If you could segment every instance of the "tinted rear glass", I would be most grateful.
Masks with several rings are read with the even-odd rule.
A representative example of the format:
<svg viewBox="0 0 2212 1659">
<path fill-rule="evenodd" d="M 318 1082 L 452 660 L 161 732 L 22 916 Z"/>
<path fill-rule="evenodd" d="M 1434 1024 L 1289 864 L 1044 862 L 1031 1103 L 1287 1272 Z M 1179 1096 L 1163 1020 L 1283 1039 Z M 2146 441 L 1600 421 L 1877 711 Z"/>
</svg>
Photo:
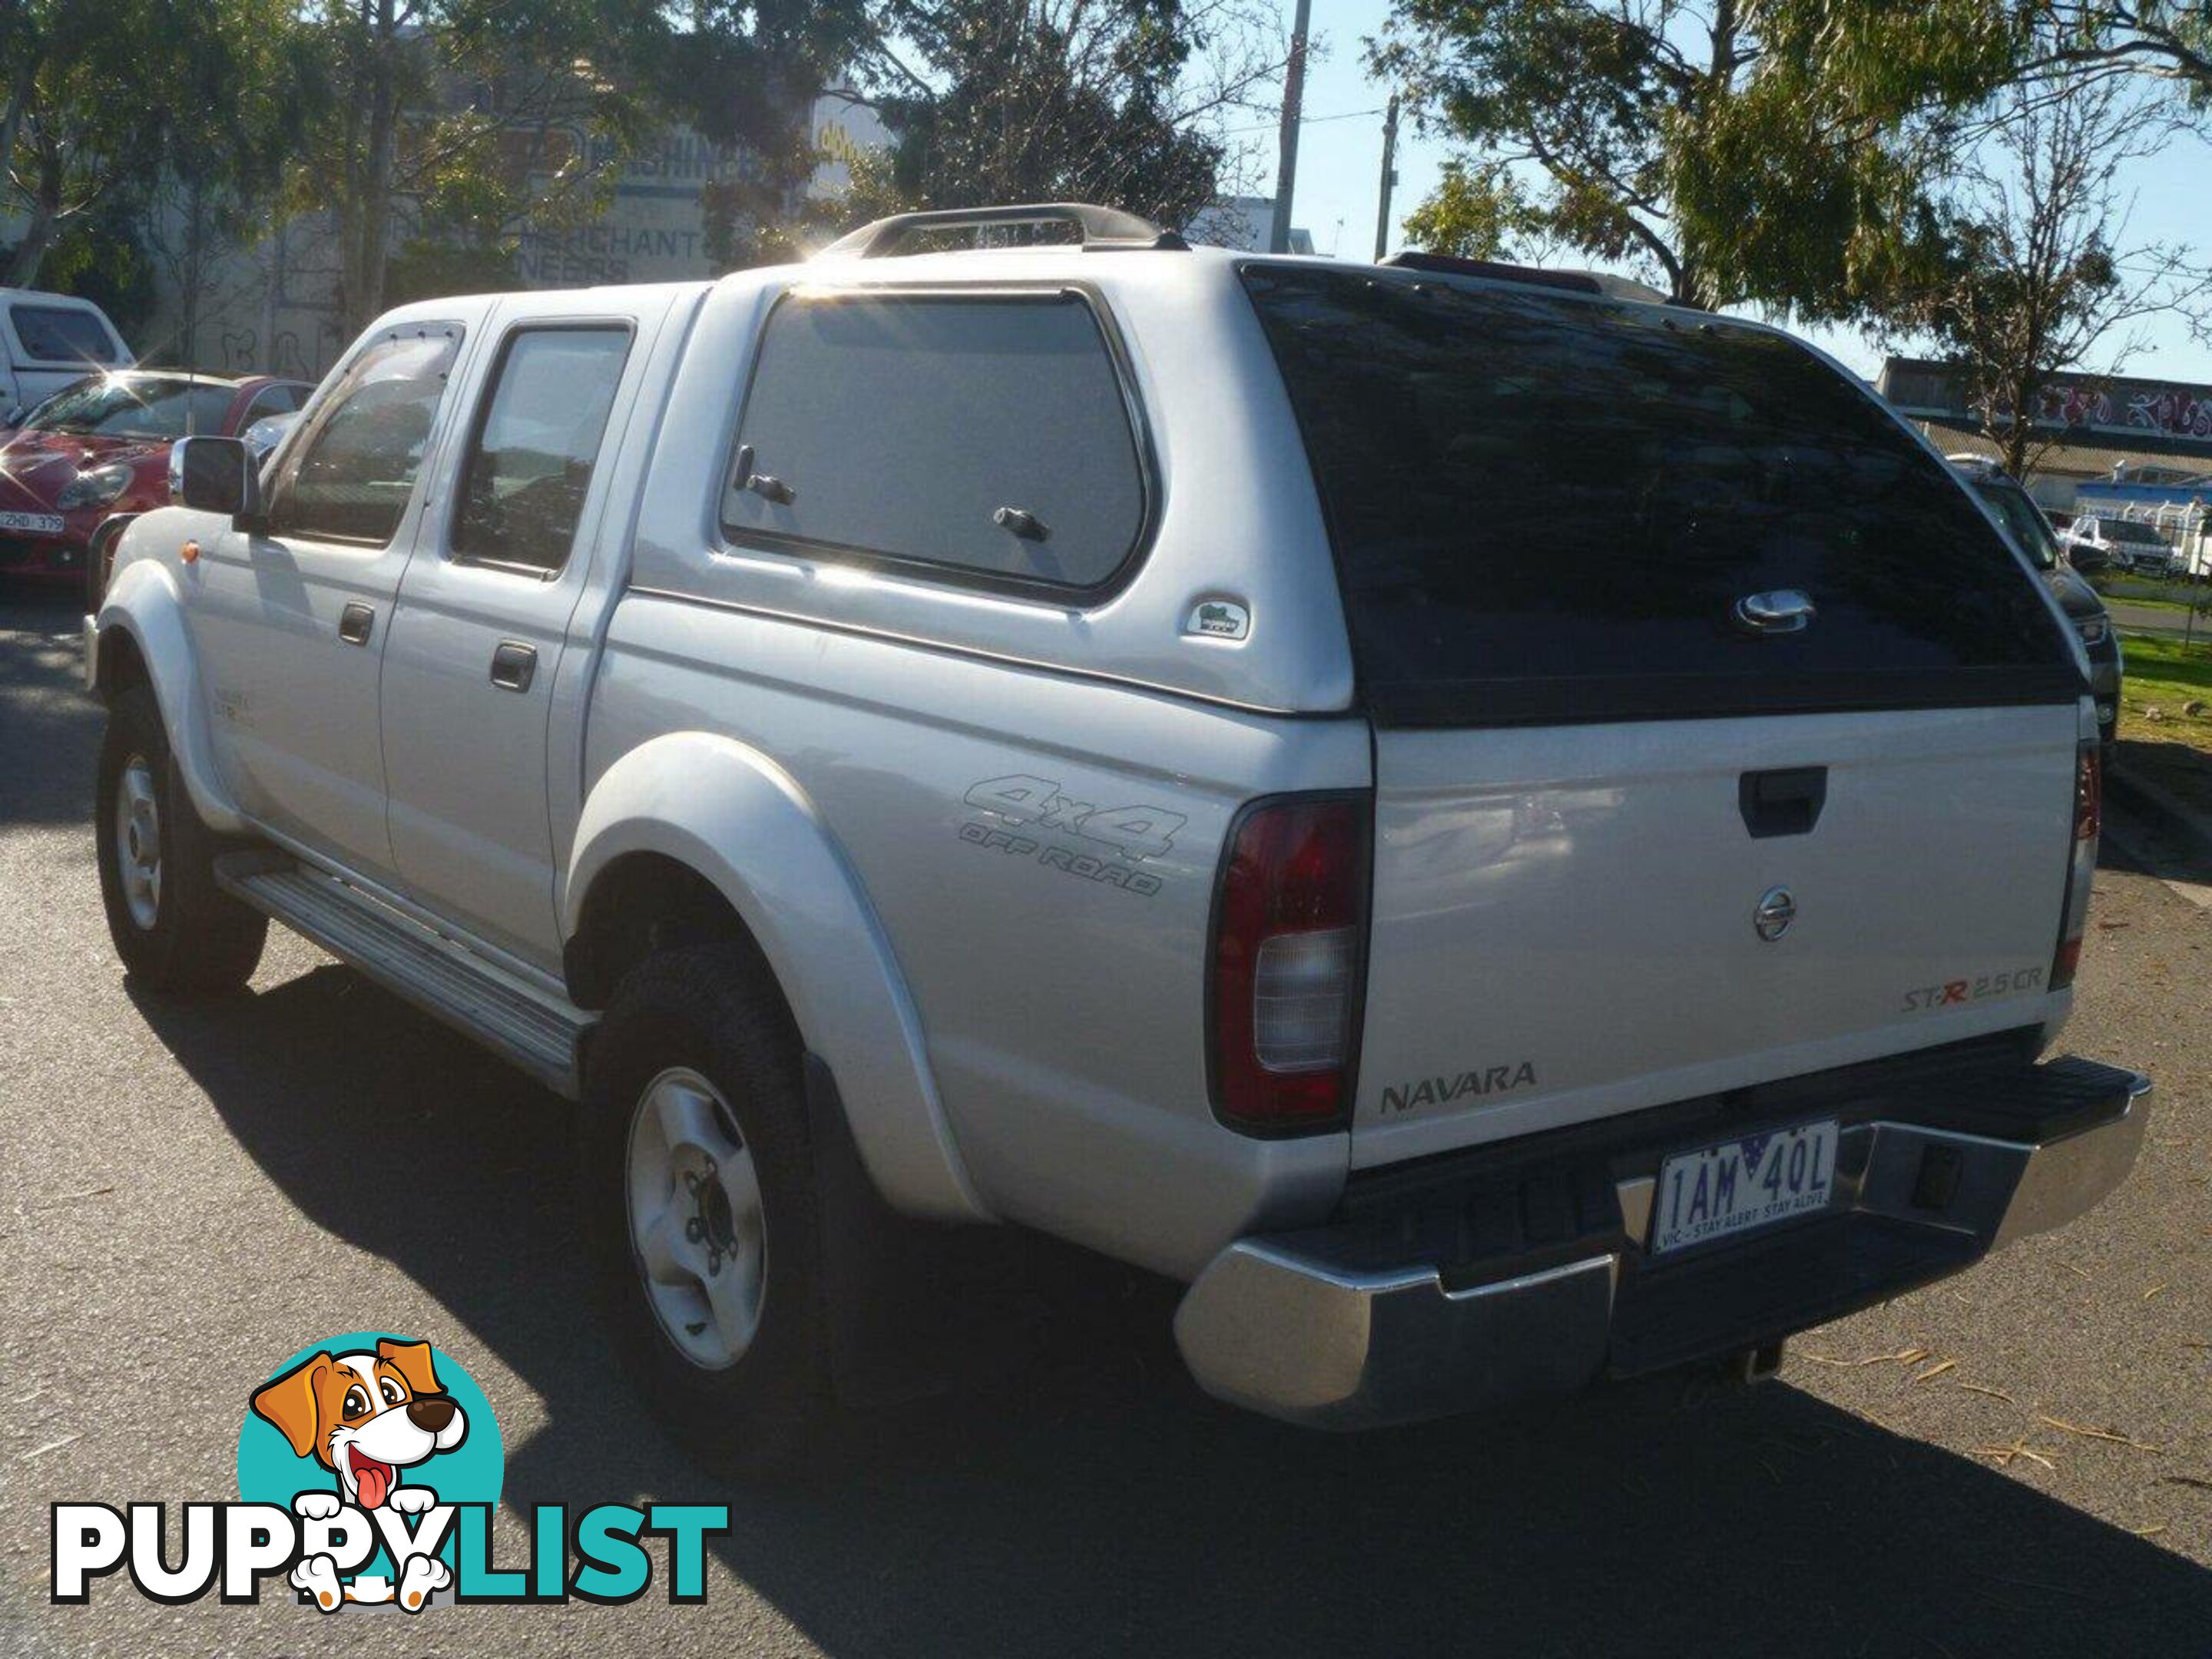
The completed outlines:
<svg viewBox="0 0 2212 1659">
<path fill-rule="evenodd" d="M 2057 558 L 2057 539 L 2039 510 L 2023 489 L 2009 480 L 1982 480 L 1972 484 L 2033 562 L 2044 570 L 2053 568 Z"/>
<path fill-rule="evenodd" d="M 2033 580 L 1951 473 L 1854 385 L 1787 338 L 1675 310 L 1558 297 L 1542 290 L 1255 264 L 1245 279 L 1286 382 L 1330 525 L 1356 659 L 1369 705 L 1378 719 L 1416 722 L 1601 719 L 2069 697 L 2080 689 L 2069 653 Z M 1818 608 L 1812 625 L 1793 635 L 1758 634 L 1732 620 L 1740 599 L 1800 589 Z"/>
<path fill-rule="evenodd" d="M 2164 539 L 2152 526 L 2130 521 L 2105 521 L 2102 527 L 2106 539 L 2110 541 L 2164 545 Z"/>
</svg>

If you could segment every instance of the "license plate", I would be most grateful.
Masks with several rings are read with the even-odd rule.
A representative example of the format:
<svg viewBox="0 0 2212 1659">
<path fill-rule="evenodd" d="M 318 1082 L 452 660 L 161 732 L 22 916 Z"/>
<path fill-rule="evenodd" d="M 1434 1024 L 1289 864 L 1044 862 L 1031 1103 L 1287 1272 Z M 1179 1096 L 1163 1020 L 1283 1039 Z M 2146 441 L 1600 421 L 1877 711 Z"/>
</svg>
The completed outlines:
<svg viewBox="0 0 2212 1659">
<path fill-rule="evenodd" d="M 0 511 L 0 530 L 51 535 L 61 535 L 65 528 L 64 520 L 59 515 Z"/>
<path fill-rule="evenodd" d="M 1827 1206 L 1832 1193 L 1838 1130 L 1833 1120 L 1752 1136 L 1670 1158 L 1662 1166 L 1650 1248 L 1656 1255 L 1750 1231 Z"/>
</svg>

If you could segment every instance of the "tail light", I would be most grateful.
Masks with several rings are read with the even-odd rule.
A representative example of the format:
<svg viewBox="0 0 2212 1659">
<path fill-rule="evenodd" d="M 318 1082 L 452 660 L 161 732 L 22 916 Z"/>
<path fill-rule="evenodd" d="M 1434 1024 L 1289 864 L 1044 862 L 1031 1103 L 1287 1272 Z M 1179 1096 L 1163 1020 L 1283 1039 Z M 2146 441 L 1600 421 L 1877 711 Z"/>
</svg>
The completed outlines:
<svg viewBox="0 0 2212 1659">
<path fill-rule="evenodd" d="M 2050 975 L 2051 989 L 2063 989 L 2072 984 L 2081 956 L 2094 869 L 2097 862 L 2101 817 L 2101 756 L 2097 744 L 2085 741 L 2078 750 L 2071 846 L 2063 904 L 2062 927 Z"/>
<path fill-rule="evenodd" d="M 1259 1133 L 1305 1133 L 1339 1126 L 1349 1112 L 1364 961 L 1370 809 L 1364 795 L 1272 798 L 1247 807 L 1232 829 L 1216 899 L 1210 985 L 1212 1079 L 1217 1114 L 1233 1127 Z"/>
</svg>

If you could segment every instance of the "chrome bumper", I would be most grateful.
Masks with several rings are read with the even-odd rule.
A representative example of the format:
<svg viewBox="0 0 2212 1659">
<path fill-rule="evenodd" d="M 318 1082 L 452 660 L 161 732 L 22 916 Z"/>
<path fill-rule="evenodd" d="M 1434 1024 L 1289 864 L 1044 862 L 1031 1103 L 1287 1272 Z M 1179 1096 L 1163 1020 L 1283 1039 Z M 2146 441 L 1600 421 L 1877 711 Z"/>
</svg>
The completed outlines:
<svg viewBox="0 0 2212 1659">
<path fill-rule="evenodd" d="M 2151 1082 L 2142 1075 L 2101 1067 L 2110 1096 L 2061 1135 L 2028 1142 L 1886 1120 L 1850 1123 L 1839 1134 L 1835 1202 L 1819 1217 L 1655 1265 L 1644 1251 L 1654 1178 L 1642 1174 L 1615 1183 L 1621 1222 L 1608 1248 L 1466 1285 L 1440 1264 L 1352 1269 L 1333 1259 L 1328 1230 L 1238 1241 L 1215 1257 L 1189 1288 L 1175 1318 L 1176 1342 L 1198 1382 L 1217 1398 L 1291 1422 L 1342 1430 L 1412 1421 L 1577 1389 L 1607 1374 L 1627 1374 L 1775 1340 L 1957 1271 L 1995 1249 L 2074 1220 L 2115 1189 L 2134 1163 L 2149 1117 Z M 1942 1204 L 1930 1203 L 1930 1155 L 1942 1174 Z"/>
</svg>

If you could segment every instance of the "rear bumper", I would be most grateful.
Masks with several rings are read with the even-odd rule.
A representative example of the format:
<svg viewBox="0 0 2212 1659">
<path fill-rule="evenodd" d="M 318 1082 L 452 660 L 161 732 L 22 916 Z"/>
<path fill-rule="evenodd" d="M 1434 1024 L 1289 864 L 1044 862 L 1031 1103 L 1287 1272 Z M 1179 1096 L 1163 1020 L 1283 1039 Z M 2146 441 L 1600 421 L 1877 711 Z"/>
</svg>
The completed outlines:
<svg viewBox="0 0 2212 1659">
<path fill-rule="evenodd" d="M 1768 1342 L 1961 1270 L 1996 1248 L 2075 1219 L 2115 1189 L 2134 1163 L 2149 1113 L 2151 1083 L 2134 1073 L 2069 1058 L 2014 1074 L 2019 1136 L 1987 1132 L 2007 1103 L 1982 1098 L 1955 1115 L 1925 1100 L 1910 1117 L 1842 1115 L 1833 1204 L 1819 1216 L 1656 1261 L 1643 1246 L 1662 1150 L 1628 1134 L 1618 1152 L 1578 1150 L 1568 1182 L 1589 1188 L 1594 1170 L 1606 1176 L 1595 1203 L 1577 1200 L 1581 1223 L 1512 1256 L 1458 1261 L 1449 1244 L 1484 1229 L 1439 1224 L 1437 1191 L 1392 1210 L 1292 1233 L 1242 1240 L 1221 1252 L 1190 1287 L 1175 1319 L 1178 1345 L 1198 1382 L 1218 1398 L 1297 1424 L 1347 1429 L 1415 1420 L 1572 1390 L 1607 1376 L 1632 1376 Z M 1524 1212 L 1538 1185 L 1522 1174 L 1508 1180 Z M 1450 1202 L 1480 1202 L 1455 1181 Z M 1827 1115 L 1818 1106 L 1796 1109 L 1801 1121 Z"/>
</svg>

